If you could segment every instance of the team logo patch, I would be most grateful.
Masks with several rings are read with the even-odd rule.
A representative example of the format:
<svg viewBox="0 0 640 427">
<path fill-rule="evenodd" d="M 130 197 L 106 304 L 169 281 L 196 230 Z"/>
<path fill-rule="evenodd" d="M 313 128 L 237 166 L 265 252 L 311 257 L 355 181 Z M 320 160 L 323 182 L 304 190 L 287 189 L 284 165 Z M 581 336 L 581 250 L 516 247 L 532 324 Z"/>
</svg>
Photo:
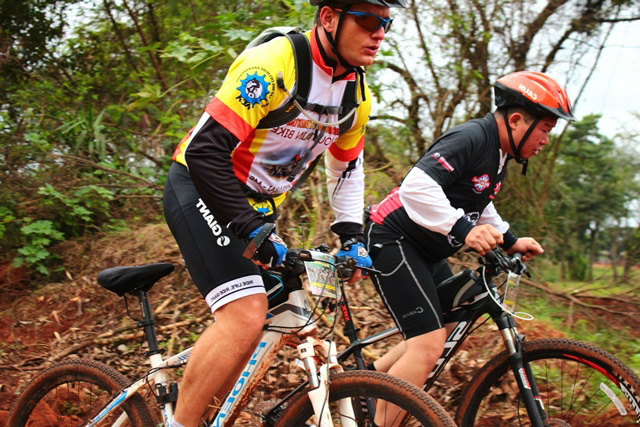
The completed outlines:
<svg viewBox="0 0 640 427">
<path fill-rule="evenodd" d="M 267 99 L 267 95 L 270 95 L 269 87 L 271 83 L 265 79 L 266 74 L 259 75 L 257 71 L 251 74 L 247 73 L 244 79 L 240 80 L 240 86 L 236 88 L 241 94 L 236 98 L 248 109 L 249 109 Z"/>
<path fill-rule="evenodd" d="M 490 186 L 490 179 L 488 174 L 484 174 L 479 177 L 473 177 L 472 180 L 474 192 L 479 193 L 480 193 L 486 189 Z"/>
</svg>

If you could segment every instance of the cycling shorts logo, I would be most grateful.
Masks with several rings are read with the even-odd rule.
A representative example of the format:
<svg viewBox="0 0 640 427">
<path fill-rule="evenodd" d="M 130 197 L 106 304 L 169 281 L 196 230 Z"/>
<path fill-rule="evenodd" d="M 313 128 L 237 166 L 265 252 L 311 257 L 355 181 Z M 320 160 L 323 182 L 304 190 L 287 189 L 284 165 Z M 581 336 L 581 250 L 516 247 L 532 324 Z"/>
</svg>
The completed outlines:
<svg viewBox="0 0 640 427">
<path fill-rule="evenodd" d="M 265 79 L 266 75 L 258 75 L 258 71 L 251 74 L 248 73 L 244 79 L 240 80 L 240 86 L 236 88 L 239 90 L 240 94 L 237 98 L 243 105 L 245 108 L 250 109 L 261 102 L 266 100 L 269 93 L 269 87 L 270 83 Z"/>
<path fill-rule="evenodd" d="M 480 193 L 486 189 L 490 186 L 490 179 L 488 174 L 484 174 L 479 177 L 473 177 L 472 180 L 474 192 L 479 193 Z"/>
<path fill-rule="evenodd" d="M 218 246 L 224 247 L 228 246 L 230 242 L 230 238 L 227 236 L 223 235 L 217 238 L 217 242 Z"/>
<path fill-rule="evenodd" d="M 409 312 L 402 315 L 402 317 L 403 319 L 414 315 L 423 313 L 424 311 L 425 310 L 421 307 L 417 307 Z"/>
</svg>

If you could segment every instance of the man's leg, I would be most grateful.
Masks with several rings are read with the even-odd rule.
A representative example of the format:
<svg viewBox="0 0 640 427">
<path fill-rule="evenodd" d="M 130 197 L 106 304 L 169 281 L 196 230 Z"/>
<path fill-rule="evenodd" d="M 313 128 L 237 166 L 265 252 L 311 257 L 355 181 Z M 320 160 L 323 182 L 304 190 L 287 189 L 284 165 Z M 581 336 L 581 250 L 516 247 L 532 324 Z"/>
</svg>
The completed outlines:
<svg viewBox="0 0 640 427">
<path fill-rule="evenodd" d="M 373 363 L 373 366 L 376 371 L 383 372 L 389 372 L 390 368 L 403 356 L 406 351 L 406 341 L 402 341 L 395 346 L 389 351 Z M 446 334 L 445 341 L 457 323 L 447 323 L 445 326 L 446 330 Z M 439 355 L 441 355 L 443 349 L 440 349 Z M 433 363 L 437 362 L 437 358 Z"/>
<path fill-rule="evenodd" d="M 388 369 L 388 373 L 393 376 L 404 380 L 421 388 L 441 354 L 446 338 L 446 331 L 444 327 L 435 331 L 430 332 L 407 340 L 395 347 L 392 351 L 396 357 L 401 350 L 404 343 L 404 351 L 393 365 Z M 384 402 L 380 402 L 377 407 L 375 421 L 376 425 L 383 427 L 394 427 L 402 418 L 400 409 L 394 405 L 389 405 Z"/>
<path fill-rule="evenodd" d="M 221 400 L 234 384 L 251 356 L 255 346 L 260 337 L 268 306 L 265 293 L 248 296 L 225 305 L 215 312 L 216 322 L 207 328 L 196 342 L 188 361 L 180 387 L 175 419 L 185 427 L 196 427 L 211 400 L 215 398 Z"/>
</svg>

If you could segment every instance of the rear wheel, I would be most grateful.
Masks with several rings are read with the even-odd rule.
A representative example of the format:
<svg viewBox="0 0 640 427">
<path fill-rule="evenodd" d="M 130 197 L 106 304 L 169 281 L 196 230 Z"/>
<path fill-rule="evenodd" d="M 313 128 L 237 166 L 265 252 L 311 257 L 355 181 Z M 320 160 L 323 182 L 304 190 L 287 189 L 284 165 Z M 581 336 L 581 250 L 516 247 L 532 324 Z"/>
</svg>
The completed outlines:
<svg viewBox="0 0 640 427">
<path fill-rule="evenodd" d="M 377 407 L 383 400 L 399 407 L 405 411 L 404 417 L 395 419 L 387 419 L 383 427 L 410 426 L 455 427 L 454 422 L 439 404 L 418 388 L 403 381 L 383 373 L 368 371 L 351 371 L 331 376 L 330 382 L 329 409 L 335 426 L 372 426 L 372 420 L 367 415 L 366 404 L 367 400 L 372 400 Z M 308 395 L 308 390 L 304 389 L 294 396 L 278 419 L 274 427 L 317 425 L 311 402 Z M 354 410 L 354 417 L 347 417 L 338 407 L 338 402 L 342 399 L 349 399 Z"/>
<path fill-rule="evenodd" d="M 6 425 L 14 427 L 45 427 L 57 426 L 71 427 L 80 426 L 100 412 L 118 392 L 128 385 L 128 381 L 117 371 L 97 361 L 77 359 L 59 363 L 42 372 L 23 388 L 11 409 Z M 110 426 L 121 416 L 125 419 L 122 427 L 148 427 L 153 425 L 152 418 L 144 401 L 139 395 L 134 395 L 97 424 L 97 426 Z"/>
<path fill-rule="evenodd" d="M 624 427 L 636 426 L 640 419 L 640 380 L 632 371 L 613 355 L 590 344 L 567 339 L 541 339 L 523 342 L 525 359 L 530 365 L 551 427 L 608 426 Z M 505 351 L 492 359 L 476 374 L 465 391 L 456 415 L 456 421 L 460 427 L 475 427 L 531 426 Z"/>
</svg>

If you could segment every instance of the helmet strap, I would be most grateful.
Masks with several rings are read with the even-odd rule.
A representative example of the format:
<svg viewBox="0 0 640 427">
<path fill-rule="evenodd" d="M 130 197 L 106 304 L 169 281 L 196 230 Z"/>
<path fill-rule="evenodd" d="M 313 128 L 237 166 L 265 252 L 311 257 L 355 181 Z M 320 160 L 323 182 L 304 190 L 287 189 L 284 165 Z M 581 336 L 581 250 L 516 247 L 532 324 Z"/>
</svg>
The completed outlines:
<svg viewBox="0 0 640 427">
<path fill-rule="evenodd" d="M 528 159 L 524 159 L 520 156 L 520 152 L 526 141 L 537 125 L 540 121 L 540 117 L 536 117 L 532 123 L 529 127 L 527 131 L 523 136 L 518 145 L 516 146 L 509 123 L 508 116 L 508 110 L 505 106 L 503 113 L 503 115 L 511 148 L 513 149 L 514 158 L 516 162 L 523 165 L 522 171 L 522 175 L 526 175 L 528 163 Z"/>
<path fill-rule="evenodd" d="M 335 82 L 345 77 L 353 71 L 357 74 L 359 81 L 362 100 L 366 100 L 364 82 L 364 69 L 361 67 L 356 67 L 350 64 L 339 54 L 337 46 L 343 19 L 347 12 L 351 6 L 350 4 L 346 4 L 341 13 L 338 22 L 335 40 L 332 35 L 332 34 L 323 28 L 323 30 L 331 46 L 333 52 L 341 65 L 345 68 L 345 72 L 339 75 L 333 75 L 333 81 Z M 328 56 L 323 47 L 321 42 L 317 44 L 321 55 L 328 66 L 332 67 L 335 71 L 338 64 Z M 318 29 L 316 26 L 316 38 L 319 40 L 317 33 Z"/>
<path fill-rule="evenodd" d="M 350 10 L 351 6 L 350 4 L 345 4 L 341 11 L 338 22 L 337 26 L 335 40 L 332 34 L 323 28 L 323 29 L 332 49 L 332 51 L 338 60 L 339 64 L 343 66 L 347 70 L 339 76 L 334 76 L 334 80 L 338 80 L 361 67 L 355 67 L 347 62 L 338 51 L 338 43 L 342 27 L 343 20 L 348 11 Z M 330 61 L 334 64 L 334 70 L 337 65 L 334 61 Z M 323 49 L 321 53 L 324 53 Z M 327 58 L 325 55 L 325 61 Z"/>
</svg>

